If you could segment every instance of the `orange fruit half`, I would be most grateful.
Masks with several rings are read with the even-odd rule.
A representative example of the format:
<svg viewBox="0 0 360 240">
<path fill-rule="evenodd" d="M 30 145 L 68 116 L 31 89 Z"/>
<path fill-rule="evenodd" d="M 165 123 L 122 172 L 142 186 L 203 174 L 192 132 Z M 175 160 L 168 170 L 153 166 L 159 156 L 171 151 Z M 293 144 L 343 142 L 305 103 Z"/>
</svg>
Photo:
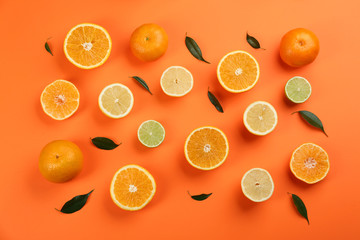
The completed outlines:
<svg viewBox="0 0 360 240">
<path fill-rule="evenodd" d="M 108 58 L 110 54 L 111 50 L 112 44 L 110 36 L 106 30 L 102 27 L 98 25 L 89 23 L 85 23 L 74 26 L 68 33 L 65 39 L 64 44 L 64 51 L 66 56 L 68 60 L 76 66 L 80 68 L 86 69 L 90 69 L 98 67 L 102 65 Z"/>
<path fill-rule="evenodd" d="M 229 150 L 229 146 L 228 141 L 225 135 L 220 129 L 214 127 L 206 126 L 195 129 L 193 132 L 192 131 L 186 140 L 184 149 L 186 158 L 189 163 L 194 167 L 203 170 L 209 170 L 214 169 L 218 167 L 223 164 L 226 159 L 228 155 Z"/>
<path fill-rule="evenodd" d="M 248 53 L 244 51 L 234 51 L 225 55 L 220 61 L 217 68 L 217 76 L 220 83 L 226 90 L 230 92 L 237 93 L 247 91 L 254 87 L 258 80 L 259 79 L 260 71 L 258 63 L 254 57 Z"/>
<path fill-rule="evenodd" d="M 75 113 L 79 106 L 80 95 L 78 90 L 75 85 L 68 81 L 64 80 L 57 80 L 45 87 L 41 95 L 40 99 L 42 107 L 45 113 L 52 118 L 56 120 L 63 120 L 69 117 Z"/>
<path fill-rule="evenodd" d="M 328 155 L 324 149 L 317 145 L 312 143 L 304 143 L 295 150 L 292 155 L 290 163 L 290 168 L 295 177 L 309 184 L 312 184 L 320 181 L 326 177 L 330 168 L 330 164 Z"/>
<path fill-rule="evenodd" d="M 134 211 L 139 210 L 146 206 L 152 199 L 156 191 L 156 184 L 154 179 L 152 175 L 145 169 L 137 165 L 126 165 L 118 170 L 115 174 L 112 180 L 110 188 L 110 194 L 112 199 L 116 205 L 125 210 Z"/>
</svg>

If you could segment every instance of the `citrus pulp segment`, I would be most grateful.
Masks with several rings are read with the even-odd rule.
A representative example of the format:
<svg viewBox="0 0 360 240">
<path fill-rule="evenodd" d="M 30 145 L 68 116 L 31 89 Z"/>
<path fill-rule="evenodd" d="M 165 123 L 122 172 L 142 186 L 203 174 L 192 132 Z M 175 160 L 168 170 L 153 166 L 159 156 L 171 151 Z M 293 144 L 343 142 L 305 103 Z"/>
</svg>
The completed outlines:
<svg viewBox="0 0 360 240">
<path fill-rule="evenodd" d="M 180 97 L 185 95 L 190 92 L 193 87 L 193 77 L 190 71 L 183 67 L 179 66 L 171 66 L 164 71 L 161 77 L 160 83 L 161 87 L 165 94 L 175 97 Z"/>
<path fill-rule="evenodd" d="M 304 78 L 302 77 L 296 76 L 290 79 L 289 79 L 285 86 L 285 93 L 288 99 L 293 102 L 296 103 L 302 103 L 306 101 L 310 96 L 312 91 L 310 83 Z"/>
<path fill-rule="evenodd" d="M 47 115 L 56 120 L 63 120 L 73 115 L 79 107 L 80 95 L 78 90 L 74 84 L 68 81 L 64 80 L 57 80 L 46 86 L 41 95 L 40 100 L 43 110 Z"/>
<path fill-rule="evenodd" d="M 248 131 L 256 135 L 260 135 L 261 136 L 266 135 L 273 131 L 277 124 L 278 119 L 276 111 L 274 107 L 270 103 L 263 101 L 256 101 L 247 107 L 244 113 L 243 120 L 244 124 Z"/>
<path fill-rule="evenodd" d="M 152 199 L 156 191 L 156 184 L 154 179 L 152 175 L 145 169 L 137 165 L 130 164 L 123 167 L 118 170 L 113 177 L 110 187 L 110 194 L 113 201 L 116 205 L 125 210 L 134 211 L 139 210 L 146 206 Z"/>
<path fill-rule="evenodd" d="M 223 164 L 226 159 L 228 155 L 229 150 L 229 146 L 228 141 L 225 135 L 220 129 L 214 127 L 208 126 L 204 126 L 196 129 L 190 133 L 186 140 L 184 148 L 186 160 L 194 167 L 203 170 L 209 170 L 214 169 L 218 167 Z"/>
<path fill-rule="evenodd" d="M 165 137 L 165 130 L 163 126 L 158 122 L 154 120 L 148 120 L 144 122 L 143 122 L 138 129 L 138 138 L 139 140 L 143 145 L 151 148 L 159 146 L 163 141 Z"/>
<path fill-rule="evenodd" d="M 98 101 L 100 109 L 103 113 L 111 118 L 120 118 L 124 117 L 129 114 L 133 106 L 134 102 L 134 98 L 132 93 L 130 89 L 126 86 L 122 84 L 118 83 L 114 83 L 107 86 L 103 89 L 99 96 Z"/>
<path fill-rule="evenodd" d="M 84 23 L 74 26 L 68 33 L 65 39 L 64 44 L 64 51 L 66 56 L 68 60 L 76 66 L 80 68 L 86 69 L 90 69 L 95 68 L 102 65 L 108 58 L 111 52 L 112 44 L 110 36 L 106 30 L 102 27 L 98 25 L 89 23 Z"/>
<path fill-rule="evenodd" d="M 245 196 L 251 200 L 255 202 L 262 202 L 268 199 L 272 196 L 274 189 L 274 184 L 271 176 L 267 170 L 260 168 L 254 168 L 246 172 L 243 177 L 241 183 L 242 190 Z"/>
<path fill-rule="evenodd" d="M 259 79 L 260 71 L 258 63 L 254 57 L 250 54 L 244 51 L 234 51 L 225 55 L 220 61 L 217 67 L 217 78 L 220 83 L 226 90 L 230 92 L 237 93 L 247 91 L 254 87 L 258 80 Z"/>
</svg>

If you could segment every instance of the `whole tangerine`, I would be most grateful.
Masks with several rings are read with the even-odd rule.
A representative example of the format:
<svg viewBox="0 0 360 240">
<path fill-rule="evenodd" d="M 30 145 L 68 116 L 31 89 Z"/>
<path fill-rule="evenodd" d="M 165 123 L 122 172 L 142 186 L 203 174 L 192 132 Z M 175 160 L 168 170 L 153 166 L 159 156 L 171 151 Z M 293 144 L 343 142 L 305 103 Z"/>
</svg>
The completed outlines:
<svg viewBox="0 0 360 240">
<path fill-rule="evenodd" d="M 156 60 L 162 56 L 166 52 L 168 45 L 168 36 L 165 30 L 160 26 L 156 24 L 151 23 L 147 24 L 144 24 L 135 29 L 131 36 L 130 41 L 130 47 L 133 54 L 139 59 L 143 61 L 152 61 Z"/>
<path fill-rule="evenodd" d="M 39 161 L 39 169 L 41 174 L 49 181 L 58 183 L 67 181 L 71 179 L 77 175 L 81 171 L 83 164 L 83 155 L 79 147 L 75 143 L 65 140 L 56 140 L 47 144 L 42 150 L 40 154 Z"/>
<path fill-rule="evenodd" d="M 319 52 L 320 47 L 319 45 L 319 41 L 316 35 L 311 31 L 307 29 L 303 28 L 298 28 L 291 30 L 284 35 L 281 40 L 280 47 L 280 56 L 283 61 L 290 66 L 295 67 L 300 67 L 309 64 L 315 60 Z"/>
</svg>

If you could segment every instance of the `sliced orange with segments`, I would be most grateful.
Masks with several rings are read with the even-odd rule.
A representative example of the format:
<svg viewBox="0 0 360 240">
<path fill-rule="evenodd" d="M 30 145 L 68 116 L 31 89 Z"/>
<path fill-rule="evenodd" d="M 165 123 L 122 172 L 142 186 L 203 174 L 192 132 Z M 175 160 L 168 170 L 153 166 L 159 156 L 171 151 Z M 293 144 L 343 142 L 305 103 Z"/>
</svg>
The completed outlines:
<svg viewBox="0 0 360 240">
<path fill-rule="evenodd" d="M 137 165 L 131 164 L 132 165 L 127 165 L 119 169 L 115 174 L 112 180 L 110 188 L 110 194 L 113 201 L 116 205 L 125 210 L 134 211 L 139 210 L 145 207 L 152 199 L 156 191 L 156 184 L 154 179 L 152 175 L 145 169 Z"/>
<path fill-rule="evenodd" d="M 231 52 L 225 55 L 220 61 L 217 68 L 217 74 L 218 80 L 224 89 L 230 92 L 237 93 L 247 91 L 254 87 L 258 80 L 259 79 L 260 71 L 258 63 L 254 57 L 250 54 L 244 51 L 238 51 Z"/>
<path fill-rule="evenodd" d="M 98 25 L 90 23 L 85 23 L 74 26 L 68 33 L 65 39 L 64 44 L 64 51 L 66 56 L 68 60 L 76 66 L 80 68 L 86 69 L 90 69 L 98 67 L 102 65 L 108 58 L 110 54 L 112 46 L 112 42 L 110 36 L 106 30 L 102 27 Z"/>
<path fill-rule="evenodd" d="M 63 120 L 70 117 L 75 113 L 79 106 L 80 95 L 78 90 L 74 84 L 68 81 L 64 80 L 57 80 L 52 83 L 46 86 L 41 95 L 40 99 L 43 110 L 47 115 L 56 120 Z"/>
<path fill-rule="evenodd" d="M 312 184 L 320 181 L 325 178 L 328 173 L 330 168 L 330 164 L 328 155 L 324 149 L 317 145 L 313 143 L 304 143 L 295 150 L 292 155 L 290 163 L 290 168 L 295 177 L 309 184 Z"/>
<path fill-rule="evenodd" d="M 186 140 L 184 149 L 186 158 L 189 163 L 194 167 L 203 170 L 211 170 L 216 168 L 223 164 L 227 157 L 229 152 L 229 146 L 228 141 L 224 133 L 219 129 L 214 127 L 208 126 L 198 128 L 191 132 Z"/>
</svg>

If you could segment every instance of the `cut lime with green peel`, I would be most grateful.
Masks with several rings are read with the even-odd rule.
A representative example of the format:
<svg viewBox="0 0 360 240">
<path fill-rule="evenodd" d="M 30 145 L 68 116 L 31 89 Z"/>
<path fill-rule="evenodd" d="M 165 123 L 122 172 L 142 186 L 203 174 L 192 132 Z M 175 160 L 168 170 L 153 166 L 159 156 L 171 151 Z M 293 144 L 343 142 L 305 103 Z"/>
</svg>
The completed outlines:
<svg viewBox="0 0 360 240">
<path fill-rule="evenodd" d="M 147 120 L 141 124 L 138 130 L 138 138 L 139 140 L 144 146 L 152 148 L 159 146 L 163 141 L 165 137 L 165 130 L 163 126 L 158 122 L 154 120 Z"/>
<path fill-rule="evenodd" d="M 285 93 L 288 99 L 293 102 L 296 103 L 302 103 L 304 102 L 310 97 L 311 93 L 311 86 L 309 82 L 304 78 L 302 77 L 296 76 L 288 80 L 285 87 Z"/>
</svg>

